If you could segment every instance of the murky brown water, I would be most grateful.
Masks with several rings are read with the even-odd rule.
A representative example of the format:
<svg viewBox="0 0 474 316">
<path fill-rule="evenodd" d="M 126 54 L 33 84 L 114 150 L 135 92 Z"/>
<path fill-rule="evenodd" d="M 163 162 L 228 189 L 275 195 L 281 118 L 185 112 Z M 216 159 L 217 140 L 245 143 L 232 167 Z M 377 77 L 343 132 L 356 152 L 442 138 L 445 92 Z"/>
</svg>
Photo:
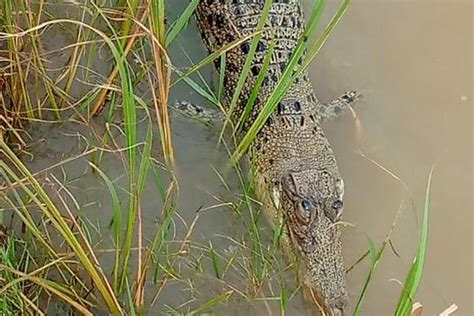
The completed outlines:
<svg viewBox="0 0 474 316">
<path fill-rule="evenodd" d="M 350 113 L 325 125 L 326 131 L 337 153 L 340 167 L 346 182 L 346 211 L 345 220 L 355 225 L 345 230 L 345 255 L 348 266 L 367 250 L 367 235 L 379 245 L 388 232 L 399 209 L 403 211 L 393 235 L 393 244 L 399 256 L 388 250 L 382 260 L 370 286 L 363 310 L 363 315 L 392 315 L 402 287 L 395 280 L 403 281 L 416 251 L 426 182 L 430 168 L 436 164 L 433 181 L 429 245 L 421 289 L 417 298 L 425 307 L 425 315 L 435 315 L 455 302 L 459 307 L 459 315 L 470 315 L 474 313 L 472 302 L 473 293 L 472 182 L 472 112 L 473 64 L 472 3 L 468 1 L 359 1 L 354 2 L 310 70 L 320 98 L 326 101 L 351 88 L 360 91 L 365 97 L 356 107 L 363 127 L 359 138 Z M 236 192 L 228 193 L 210 166 L 222 167 L 227 156 L 224 150 L 215 150 L 217 132 L 180 117 L 173 119 L 173 133 L 179 170 L 180 190 L 179 213 L 189 224 L 201 204 L 205 207 L 220 203 L 214 198 L 220 196 L 237 196 L 240 191 L 235 179 L 229 179 Z M 85 172 L 88 163 L 83 160 L 66 165 L 64 173 L 57 171 L 78 199 L 81 214 L 92 218 L 98 227 L 106 227 L 111 215 L 109 195 L 94 175 Z M 192 236 L 206 244 L 210 239 L 219 252 L 233 247 L 233 242 L 219 235 L 238 238 L 246 233 L 241 221 L 224 206 L 204 213 Z M 38 145 L 36 159 L 30 166 L 38 171 L 73 152 L 80 142 L 76 127 L 67 125 L 58 133 L 57 127 L 41 127 L 36 135 L 47 140 L 46 145 Z M 195 62 L 206 55 L 193 22 L 172 47 L 173 62 L 181 67 L 188 64 L 182 52 L 183 47 Z M 216 313 L 258 315 L 278 312 L 278 302 L 269 299 L 268 307 L 260 300 L 248 300 L 237 297 L 217 309 Z M 163 311 L 165 305 L 177 306 L 196 295 L 184 282 L 170 281 L 170 285 L 153 309 Z M 153 232 L 161 207 L 153 181 L 149 179 L 142 207 L 147 231 Z M 349 290 L 353 303 L 357 300 L 368 271 L 369 263 L 367 259 L 349 273 Z M 108 157 L 103 165 L 110 177 L 126 189 L 126 179 L 120 161 Z M 195 282 L 201 296 L 215 296 L 227 289 L 223 284 L 202 278 Z M 197 103 L 206 103 L 184 84 L 173 91 L 171 99 L 188 100 Z M 287 315 L 298 315 L 307 313 L 297 296 L 289 304 Z M 395 174 L 402 180 L 397 180 L 371 162 L 369 157 Z M 330 1 L 326 19 L 336 6 L 336 1 Z M 105 58 L 97 64 L 107 74 L 107 68 Z M 184 7 L 184 2 L 171 9 L 179 13 Z M 60 41 L 56 38 L 48 43 L 54 46 Z M 262 231 L 269 231 L 262 223 Z"/>
</svg>

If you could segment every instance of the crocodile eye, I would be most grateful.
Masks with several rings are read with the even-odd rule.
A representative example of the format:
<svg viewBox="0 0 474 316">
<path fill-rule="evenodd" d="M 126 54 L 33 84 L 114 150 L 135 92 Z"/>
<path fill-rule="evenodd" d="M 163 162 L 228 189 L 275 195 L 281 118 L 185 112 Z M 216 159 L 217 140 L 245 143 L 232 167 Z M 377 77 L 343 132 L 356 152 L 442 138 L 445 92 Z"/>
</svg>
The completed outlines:
<svg viewBox="0 0 474 316">
<path fill-rule="evenodd" d="M 310 211 L 312 205 L 310 201 L 306 200 L 303 200 L 301 203 L 302 208 L 306 211 Z"/>
<path fill-rule="evenodd" d="M 343 208 L 343 201 L 341 200 L 337 200 L 335 201 L 334 202 L 332 206 L 334 208 L 332 209 L 339 210 Z"/>
</svg>

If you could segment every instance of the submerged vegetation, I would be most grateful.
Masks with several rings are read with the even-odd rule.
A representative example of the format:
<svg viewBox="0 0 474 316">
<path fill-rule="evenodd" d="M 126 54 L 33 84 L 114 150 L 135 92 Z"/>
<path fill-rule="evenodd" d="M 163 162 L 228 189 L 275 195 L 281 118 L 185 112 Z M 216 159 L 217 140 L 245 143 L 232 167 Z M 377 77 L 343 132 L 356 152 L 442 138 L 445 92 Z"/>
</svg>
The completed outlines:
<svg viewBox="0 0 474 316">
<path fill-rule="evenodd" d="M 283 315 L 290 301 L 299 299 L 298 281 L 294 279 L 294 263 L 281 257 L 280 249 L 281 230 L 277 229 L 272 233 L 262 230 L 261 215 L 258 202 L 252 199 L 252 184 L 234 159 L 231 177 L 237 178 L 239 194 L 227 179 L 229 172 L 214 171 L 234 200 L 218 200 L 214 206 L 191 210 L 192 216 L 184 216 L 179 204 L 180 184 L 177 179 L 169 111 L 170 93 L 182 83 L 222 111 L 223 72 L 219 75 L 217 87 L 212 89 L 200 73 L 217 58 L 225 65 L 225 52 L 247 40 L 251 41 L 249 58 L 242 75 L 241 86 L 249 70 L 259 34 L 240 39 L 184 69 L 176 65 L 169 50 L 187 26 L 199 0 L 188 1 L 179 14 L 173 17 L 164 0 L 100 1 L 65 1 L 61 4 L 24 0 L 3 0 L 0 6 L 0 314 L 43 314 L 60 311 L 90 315 L 102 310 L 113 314 L 142 314 L 157 307 L 164 312 L 197 314 L 220 308 L 230 300 L 260 301 L 269 315 L 276 306 Z M 231 137 L 228 153 L 233 159 L 240 158 L 291 83 L 317 54 L 348 7 L 349 1 L 344 1 L 327 27 L 314 42 L 306 40 L 314 36 L 325 2 L 316 0 L 306 31 L 289 63 L 296 67 L 304 49 L 308 52 L 305 60 L 295 72 L 287 71 L 259 117 L 239 143 Z M 59 131 L 65 128 L 75 127 L 79 145 L 45 168 L 33 171 L 28 164 L 43 140 L 34 134 L 43 125 Z M 230 245 L 225 249 L 217 247 L 210 240 L 200 240 L 193 233 L 203 214 L 217 207 L 230 209 L 244 232 L 238 236 L 218 236 Z M 409 315 L 423 267 L 428 233 L 429 188 L 428 184 L 420 245 L 416 259 L 407 277 L 396 311 L 397 315 Z M 108 200 L 90 204 L 95 212 L 110 211 L 108 223 L 100 223 L 83 213 L 84 205 L 74 191 L 75 186 L 86 186 L 98 182 L 108 193 Z M 371 270 L 354 312 L 359 313 L 372 275 L 390 239 L 389 235 L 378 250 L 370 243 Z M 255 99 L 250 98 L 241 120 L 234 127 L 228 119 L 221 134 L 221 140 L 228 134 L 236 136 Z M 155 223 L 144 217 L 146 190 L 154 191 Z M 85 161 L 84 172 L 80 176 L 65 174 L 65 165 Z M 184 295 L 176 307 L 160 303 L 169 287 L 171 295 Z M 226 114 L 229 119 L 238 99 L 238 88 Z M 257 84 L 253 96 L 259 94 Z M 265 66 L 258 81 L 263 78 Z M 199 287 L 208 282 L 204 290 Z"/>
</svg>

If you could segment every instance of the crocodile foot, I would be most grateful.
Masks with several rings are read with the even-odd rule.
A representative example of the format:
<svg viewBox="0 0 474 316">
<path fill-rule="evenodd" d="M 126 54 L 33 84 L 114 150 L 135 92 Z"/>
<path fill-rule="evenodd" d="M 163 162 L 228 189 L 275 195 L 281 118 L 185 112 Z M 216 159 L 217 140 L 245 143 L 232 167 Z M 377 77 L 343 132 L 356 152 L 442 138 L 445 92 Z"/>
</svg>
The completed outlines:
<svg viewBox="0 0 474 316">
<path fill-rule="evenodd" d="M 318 108 L 318 112 L 323 120 L 328 119 L 335 118 L 339 116 L 346 110 L 350 107 L 358 100 L 363 96 L 354 91 L 348 91 L 344 93 L 344 94 L 328 103 L 321 103 Z"/>
<path fill-rule="evenodd" d="M 172 107 L 181 113 L 203 123 L 208 124 L 212 124 L 217 123 L 223 121 L 225 117 L 221 112 L 216 109 L 210 109 L 202 107 L 198 105 L 193 104 L 188 101 L 176 101 Z"/>
</svg>

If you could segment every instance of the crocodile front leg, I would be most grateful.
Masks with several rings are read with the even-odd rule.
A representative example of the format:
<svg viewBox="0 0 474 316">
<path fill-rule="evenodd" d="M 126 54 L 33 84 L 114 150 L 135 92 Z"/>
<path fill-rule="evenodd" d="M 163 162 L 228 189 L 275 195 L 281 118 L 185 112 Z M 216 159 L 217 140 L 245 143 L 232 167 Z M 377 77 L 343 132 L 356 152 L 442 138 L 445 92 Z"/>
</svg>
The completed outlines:
<svg viewBox="0 0 474 316">
<path fill-rule="evenodd" d="M 317 105 L 317 110 L 320 115 L 322 120 L 330 119 L 338 117 L 358 100 L 359 100 L 360 96 L 356 91 L 347 91 L 341 96 L 333 100 L 328 103 L 321 103 Z"/>
<path fill-rule="evenodd" d="M 185 115 L 191 118 L 208 125 L 208 124 L 212 125 L 223 122 L 225 119 L 225 115 L 220 111 L 216 108 L 205 108 L 201 106 L 192 103 L 188 101 L 177 101 L 173 104 L 172 108 Z"/>
</svg>

